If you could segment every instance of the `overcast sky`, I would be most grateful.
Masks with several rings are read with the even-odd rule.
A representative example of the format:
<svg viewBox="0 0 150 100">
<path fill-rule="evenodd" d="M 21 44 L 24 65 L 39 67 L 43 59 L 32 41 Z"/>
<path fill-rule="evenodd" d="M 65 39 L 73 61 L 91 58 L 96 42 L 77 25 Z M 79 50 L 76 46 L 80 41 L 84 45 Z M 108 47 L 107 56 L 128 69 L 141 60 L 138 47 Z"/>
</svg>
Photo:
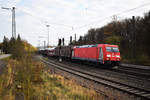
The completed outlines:
<svg viewBox="0 0 150 100">
<path fill-rule="evenodd" d="M 45 39 L 47 43 L 47 38 L 38 38 L 41 37 L 47 37 L 48 30 L 47 29 L 46 25 L 48 24 L 50 25 L 49 29 L 50 37 L 50 45 L 57 45 L 58 39 L 59 38 L 65 37 L 65 39 L 66 45 L 69 40 L 69 37 L 72 36 L 74 37 L 75 32 L 77 34 L 77 38 L 81 35 L 83 35 L 87 33 L 88 29 L 93 28 L 101 27 L 112 21 L 112 17 L 111 16 L 116 14 L 118 18 L 118 20 L 121 20 L 126 18 L 130 18 L 134 15 L 135 16 L 143 16 L 143 14 L 149 11 L 150 11 L 150 1 L 148 0 L 0 0 L 0 7 L 16 7 L 16 26 L 17 34 L 19 33 L 23 39 L 27 40 L 30 43 L 35 46 L 36 46 L 40 43 L 42 46 Z M 3 10 L 5 9 L 0 9 L 0 42 L 2 42 L 4 35 L 8 37 L 9 38 L 12 36 L 11 31 L 11 11 Z M 128 10 L 137 7 L 137 9 L 131 10 L 133 11 L 127 11 Z M 122 14 L 117 15 L 117 13 L 121 13 Z M 124 11 L 128 12 L 122 13 Z"/>
</svg>

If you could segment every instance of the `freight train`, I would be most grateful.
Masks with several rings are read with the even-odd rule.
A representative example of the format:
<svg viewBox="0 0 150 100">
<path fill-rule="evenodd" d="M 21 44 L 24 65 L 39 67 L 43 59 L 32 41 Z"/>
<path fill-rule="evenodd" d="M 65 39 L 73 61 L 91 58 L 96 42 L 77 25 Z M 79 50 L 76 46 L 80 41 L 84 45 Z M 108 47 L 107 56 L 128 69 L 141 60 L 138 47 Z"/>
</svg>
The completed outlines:
<svg viewBox="0 0 150 100">
<path fill-rule="evenodd" d="M 118 66 L 120 62 L 121 59 L 119 49 L 117 45 L 103 44 L 97 44 L 95 45 L 90 45 L 74 46 L 59 46 L 55 48 L 45 49 L 39 51 L 40 53 L 45 55 L 48 56 L 57 57 L 61 60 L 63 59 L 67 59 L 79 61 L 85 61 L 92 62 L 97 64 L 110 65 L 113 67 L 114 66 Z"/>
</svg>

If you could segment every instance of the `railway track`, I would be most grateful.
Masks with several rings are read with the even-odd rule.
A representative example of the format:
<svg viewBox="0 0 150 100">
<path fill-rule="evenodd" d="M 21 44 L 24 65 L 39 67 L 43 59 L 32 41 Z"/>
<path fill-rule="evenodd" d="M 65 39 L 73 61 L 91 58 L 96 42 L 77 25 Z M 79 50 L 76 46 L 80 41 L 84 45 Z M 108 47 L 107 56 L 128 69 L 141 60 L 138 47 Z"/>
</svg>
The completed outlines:
<svg viewBox="0 0 150 100">
<path fill-rule="evenodd" d="M 149 68 L 145 67 L 147 68 L 143 67 L 141 69 L 139 65 L 139 67 L 129 66 L 122 65 L 118 67 L 117 65 L 117 68 L 113 69 L 108 69 L 114 72 L 127 74 L 128 75 L 132 75 L 132 77 L 135 77 L 139 79 L 143 79 L 149 81 L 150 81 L 150 66 Z M 89 66 L 93 66 L 98 67 L 95 65 L 90 64 L 92 65 L 86 65 Z"/>
<path fill-rule="evenodd" d="M 147 68 L 133 67 L 123 65 L 121 66 L 117 67 L 119 68 L 112 69 L 108 69 L 111 71 L 123 74 L 123 73 L 129 75 L 131 76 L 129 77 L 137 78 L 141 80 L 143 79 L 149 81 L 150 81 L 150 67 L 149 69 Z M 99 68 L 100 67 L 93 64 L 81 63 L 75 63 L 68 61 L 67 62 L 65 61 L 62 62 L 64 63 L 71 66 L 76 65 L 77 66 L 81 66 L 82 64 L 82 66 L 86 65 L 88 68 L 88 66 L 91 67 L 92 66 L 92 68 L 89 70 L 95 69 L 94 70 L 98 71 L 96 70 L 101 70 L 103 69 Z M 51 58 L 50 59 L 58 61 L 55 59 Z M 93 67 L 94 66 L 94 68 Z"/>
<path fill-rule="evenodd" d="M 120 64 L 120 70 L 124 70 L 132 73 L 137 73 L 138 72 L 140 74 L 142 74 L 140 75 L 148 78 L 150 77 L 150 66 L 143 66 L 139 65 L 125 64 Z"/>
<path fill-rule="evenodd" d="M 149 100 L 150 98 L 150 91 L 149 91 L 139 88 L 132 86 L 127 85 L 123 83 L 117 82 L 112 80 L 106 79 L 106 78 L 102 76 L 97 74 L 98 73 L 93 73 L 82 70 L 79 70 L 74 68 L 68 67 L 64 65 L 58 63 L 57 65 L 56 62 L 52 61 L 47 61 L 42 58 L 41 59 L 42 61 L 47 64 L 56 68 L 72 74 L 86 79 L 97 83 L 100 84 L 101 84 L 114 89 L 127 93 L 131 95 L 134 95 L 141 98 L 141 100 Z"/>
<path fill-rule="evenodd" d="M 117 69 L 111 70 L 113 69 L 107 69 L 99 68 L 99 66 L 97 67 L 94 65 L 88 65 L 86 62 L 86 64 L 73 62 L 67 61 L 64 60 L 61 64 L 65 64 L 66 67 L 66 65 L 73 68 L 78 68 L 78 70 L 90 71 L 91 73 L 95 73 L 100 75 L 108 79 L 110 79 L 121 83 L 125 83 L 124 84 L 136 87 L 150 91 L 150 77 L 148 78 L 147 78 L 143 76 L 139 76 L 142 75 L 138 73 L 140 72 L 134 73 L 135 74 L 128 72 L 130 71 L 120 71 Z M 58 63 L 59 63 L 58 60 L 50 57 L 49 59 Z"/>
<path fill-rule="evenodd" d="M 120 65 L 122 66 L 117 66 L 117 68 L 113 69 L 112 70 L 112 71 L 120 73 L 122 73 L 126 74 L 131 75 L 142 78 L 146 80 L 149 80 L 150 82 L 150 67 L 146 66 L 143 66 L 139 67 L 141 66 L 136 67 L 136 65 L 132 65 L 128 64 L 130 65 L 122 64 Z M 94 66 L 96 65 L 92 65 L 90 66 Z"/>
<path fill-rule="evenodd" d="M 135 68 L 123 66 L 118 66 L 120 67 L 116 70 L 113 71 L 115 71 L 123 73 L 125 73 L 129 74 L 143 78 L 147 79 L 145 80 L 150 80 L 150 70 L 148 69 L 149 70 L 143 69 Z"/>
</svg>

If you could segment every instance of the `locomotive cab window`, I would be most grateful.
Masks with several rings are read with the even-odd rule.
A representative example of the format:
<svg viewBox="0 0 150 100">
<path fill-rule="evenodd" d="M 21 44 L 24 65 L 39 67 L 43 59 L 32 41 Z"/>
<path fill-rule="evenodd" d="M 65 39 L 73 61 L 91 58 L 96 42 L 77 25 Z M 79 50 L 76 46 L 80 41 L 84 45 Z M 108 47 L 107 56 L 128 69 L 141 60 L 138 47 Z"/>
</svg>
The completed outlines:
<svg viewBox="0 0 150 100">
<path fill-rule="evenodd" d="M 111 52 L 112 52 L 112 51 L 111 47 L 106 47 L 106 51 Z"/>
<path fill-rule="evenodd" d="M 119 52 L 119 49 L 116 47 L 106 47 L 106 51 L 111 52 Z"/>
<path fill-rule="evenodd" d="M 119 49 L 116 47 L 112 47 L 113 52 L 119 52 Z"/>
</svg>

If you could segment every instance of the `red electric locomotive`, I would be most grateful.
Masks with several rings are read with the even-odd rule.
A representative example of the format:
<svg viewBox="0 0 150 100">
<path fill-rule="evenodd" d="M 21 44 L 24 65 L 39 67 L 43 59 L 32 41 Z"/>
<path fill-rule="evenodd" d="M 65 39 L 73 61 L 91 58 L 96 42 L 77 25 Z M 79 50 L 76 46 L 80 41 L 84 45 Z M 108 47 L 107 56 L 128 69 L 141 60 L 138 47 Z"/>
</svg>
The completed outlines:
<svg viewBox="0 0 150 100">
<path fill-rule="evenodd" d="M 98 44 L 96 45 L 89 45 L 77 46 L 73 48 L 72 53 L 72 59 L 76 59 L 89 61 L 96 62 L 103 64 L 113 65 L 111 66 L 119 65 L 121 57 L 120 59 L 120 53 L 117 45 L 102 44 Z"/>
</svg>

